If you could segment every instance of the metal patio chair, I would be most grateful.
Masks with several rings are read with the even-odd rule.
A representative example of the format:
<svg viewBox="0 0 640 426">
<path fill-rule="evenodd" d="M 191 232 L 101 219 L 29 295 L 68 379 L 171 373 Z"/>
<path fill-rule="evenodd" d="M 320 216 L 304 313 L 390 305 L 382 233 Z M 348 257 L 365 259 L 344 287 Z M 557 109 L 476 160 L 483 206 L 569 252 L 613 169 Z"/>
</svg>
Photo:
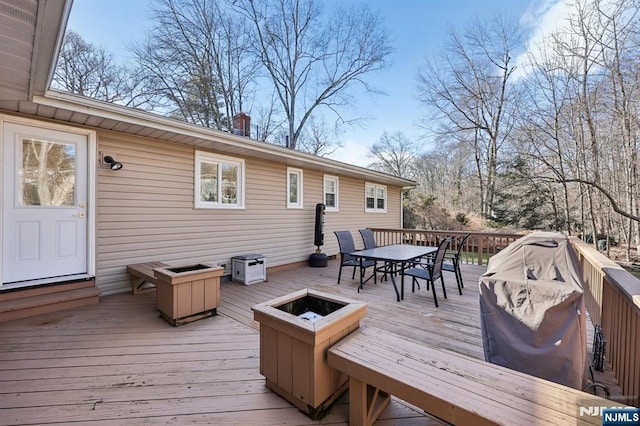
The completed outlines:
<svg viewBox="0 0 640 426">
<path fill-rule="evenodd" d="M 443 263 L 446 252 L 451 240 L 451 237 L 447 237 L 441 241 L 434 257 L 432 261 L 419 261 L 413 266 L 403 271 L 403 275 L 412 277 L 412 292 L 414 292 L 417 284 L 419 289 L 418 279 L 423 279 L 427 281 L 427 285 L 426 290 L 429 290 L 429 286 L 431 286 L 435 306 L 438 307 L 437 297 L 435 287 L 435 280 L 440 279 L 443 291 L 444 298 L 447 299 L 446 291 L 442 271 Z"/>
<path fill-rule="evenodd" d="M 458 244 L 457 250 L 448 250 L 445 254 L 444 260 L 448 261 L 443 263 L 442 270 L 454 273 L 456 277 L 456 281 L 458 286 L 459 294 L 462 295 L 462 288 L 464 288 L 460 266 L 461 259 L 461 255 L 464 245 L 471 234 L 466 234 Z"/>
<path fill-rule="evenodd" d="M 370 249 L 378 247 L 375 238 L 373 231 L 370 229 L 366 228 L 364 229 L 360 229 L 359 232 L 363 238 L 364 249 Z M 384 266 L 378 266 L 374 260 L 374 273 L 378 273 L 378 272 L 383 274 L 381 280 L 386 280 L 388 271 Z"/>
<path fill-rule="evenodd" d="M 338 284 L 340 284 L 341 276 L 343 267 L 353 267 L 352 279 L 355 279 L 355 275 L 356 269 L 360 268 L 360 282 L 362 285 L 363 278 L 366 268 L 376 265 L 374 260 L 359 259 L 351 255 L 352 252 L 356 251 L 354 239 L 350 231 L 346 231 L 334 231 L 338 241 L 340 253 L 340 266 L 338 278 Z M 374 282 L 376 282 L 375 271 L 374 272 Z"/>
</svg>

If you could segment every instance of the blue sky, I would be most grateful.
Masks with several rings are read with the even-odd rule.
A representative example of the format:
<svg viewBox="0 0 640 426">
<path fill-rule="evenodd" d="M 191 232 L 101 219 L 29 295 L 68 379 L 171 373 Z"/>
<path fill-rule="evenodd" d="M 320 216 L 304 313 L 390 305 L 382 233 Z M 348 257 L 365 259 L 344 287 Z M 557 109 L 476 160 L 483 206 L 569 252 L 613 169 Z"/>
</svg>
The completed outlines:
<svg viewBox="0 0 640 426">
<path fill-rule="evenodd" d="M 421 130 L 416 124 L 424 111 L 415 98 L 415 81 L 418 68 L 427 56 L 439 51 L 448 33 L 449 25 L 461 30 L 473 18 L 489 18 L 499 14 L 516 19 L 529 29 L 534 25 L 541 25 L 562 0 L 367 0 L 367 4 L 382 15 L 395 48 L 391 61 L 393 65 L 387 70 L 371 76 L 368 81 L 378 88 L 386 92 L 386 96 L 372 97 L 366 94 L 359 98 L 356 112 L 372 119 L 350 128 L 343 136 L 344 147 L 338 150 L 332 157 L 342 161 L 365 166 L 369 161 L 366 155 L 370 146 L 377 141 L 385 130 L 391 133 L 401 131 L 411 138 L 426 143 L 421 137 Z M 143 38 L 149 26 L 146 21 L 149 0 L 75 0 L 67 28 L 78 32 L 88 41 L 111 51 L 120 61 L 128 58 L 127 44 Z M 327 7 L 336 2 L 346 0 L 320 0 L 327 3 Z"/>
</svg>

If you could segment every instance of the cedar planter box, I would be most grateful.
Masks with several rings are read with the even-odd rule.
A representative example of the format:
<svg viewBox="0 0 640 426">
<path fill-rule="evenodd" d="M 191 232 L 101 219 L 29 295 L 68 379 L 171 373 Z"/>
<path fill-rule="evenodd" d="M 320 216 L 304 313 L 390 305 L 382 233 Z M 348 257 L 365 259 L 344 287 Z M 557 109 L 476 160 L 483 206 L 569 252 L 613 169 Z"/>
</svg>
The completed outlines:
<svg viewBox="0 0 640 426">
<path fill-rule="evenodd" d="M 327 409 L 348 387 L 348 376 L 328 366 L 326 359 L 328 348 L 358 328 L 361 318 L 365 315 L 367 304 L 308 289 L 305 289 L 253 306 L 254 319 L 260 323 L 260 372 L 266 379 L 266 386 L 294 405 L 303 412 L 313 419 L 321 419 L 325 414 Z"/>
<path fill-rule="evenodd" d="M 177 267 L 166 267 L 154 269 L 154 275 L 157 281 L 156 286 L 156 296 L 157 308 L 164 319 L 174 326 L 180 325 L 203 318 L 215 315 L 220 301 L 220 277 L 223 272 L 223 267 L 215 267 L 205 264 L 196 264 Z"/>
</svg>

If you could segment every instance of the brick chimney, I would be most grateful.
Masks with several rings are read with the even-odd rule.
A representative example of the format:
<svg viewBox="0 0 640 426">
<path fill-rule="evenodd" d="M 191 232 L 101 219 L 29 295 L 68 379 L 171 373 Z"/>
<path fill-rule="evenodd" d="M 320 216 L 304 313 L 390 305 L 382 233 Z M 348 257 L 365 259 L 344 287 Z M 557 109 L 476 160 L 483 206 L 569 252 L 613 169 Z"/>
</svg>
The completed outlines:
<svg viewBox="0 0 640 426">
<path fill-rule="evenodd" d="M 250 116 L 242 112 L 240 112 L 233 117 L 233 134 L 250 137 Z"/>
</svg>

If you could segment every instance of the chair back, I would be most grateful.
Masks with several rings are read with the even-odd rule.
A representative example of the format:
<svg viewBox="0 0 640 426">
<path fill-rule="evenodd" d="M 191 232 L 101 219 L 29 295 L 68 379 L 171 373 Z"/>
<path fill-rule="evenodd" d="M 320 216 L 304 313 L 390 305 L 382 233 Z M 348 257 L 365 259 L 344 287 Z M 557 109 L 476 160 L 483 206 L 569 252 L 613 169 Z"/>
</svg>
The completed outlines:
<svg viewBox="0 0 640 426">
<path fill-rule="evenodd" d="M 433 280 L 440 277 L 442 269 L 443 262 L 446 252 L 451 240 L 451 237 L 448 237 L 441 241 L 436 252 L 434 260 L 432 275 Z"/>
<path fill-rule="evenodd" d="M 352 235 L 350 231 L 334 231 L 338 241 L 340 253 L 345 261 L 352 256 L 344 256 L 356 251 L 355 243 Z"/>
<path fill-rule="evenodd" d="M 377 246 L 375 239 L 374 233 L 371 229 L 365 228 L 367 229 L 360 229 L 359 231 L 362 237 L 364 245 L 364 249 L 369 249 L 376 248 Z"/>
<path fill-rule="evenodd" d="M 459 260 L 460 259 L 463 248 L 468 238 L 469 238 L 471 234 L 469 233 L 465 235 L 460 242 L 459 242 L 457 251 L 456 252 L 456 256 Z"/>
</svg>

